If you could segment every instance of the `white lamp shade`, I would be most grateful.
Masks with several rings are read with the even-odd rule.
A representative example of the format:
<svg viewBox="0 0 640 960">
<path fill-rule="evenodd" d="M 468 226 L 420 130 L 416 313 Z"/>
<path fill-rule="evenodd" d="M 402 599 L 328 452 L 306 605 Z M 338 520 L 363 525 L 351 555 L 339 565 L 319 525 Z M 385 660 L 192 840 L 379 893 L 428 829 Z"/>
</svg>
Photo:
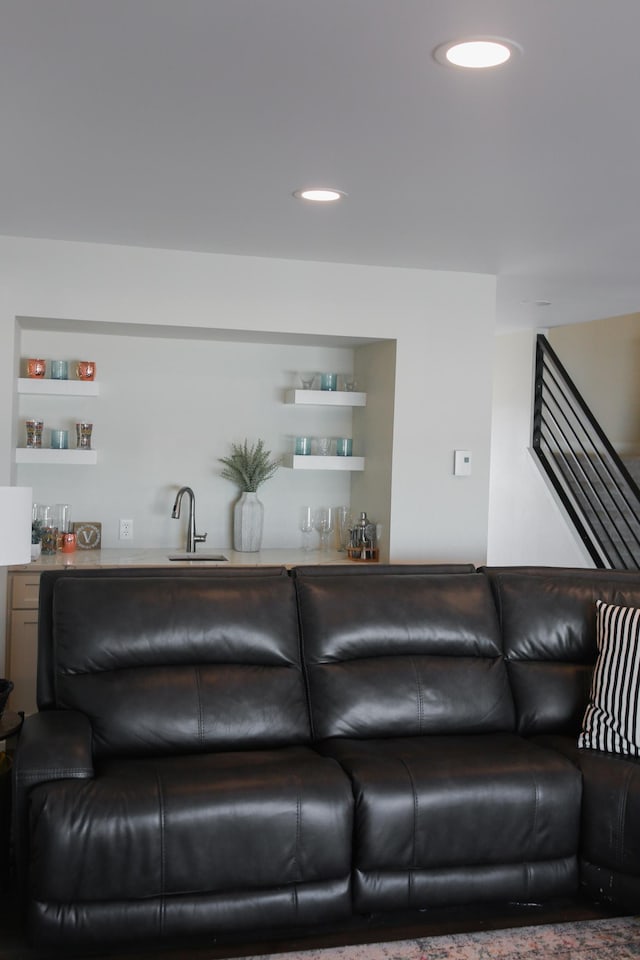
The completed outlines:
<svg viewBox="0 0 640 960">
<path fill-rule="evenodd" d="M 31 558 L 32 489 L 25 487 L 0 487 L 0 567 L 15 564 L 29 563 Z"/>
</svg>

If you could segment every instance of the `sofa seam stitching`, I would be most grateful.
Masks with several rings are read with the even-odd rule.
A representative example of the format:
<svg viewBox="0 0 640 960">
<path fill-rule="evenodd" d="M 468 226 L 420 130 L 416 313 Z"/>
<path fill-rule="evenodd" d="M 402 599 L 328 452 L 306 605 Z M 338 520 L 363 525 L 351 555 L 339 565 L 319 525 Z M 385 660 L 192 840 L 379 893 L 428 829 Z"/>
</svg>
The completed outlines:
<svg viewBox="0 0 640 960">
<path fill-rule="evenodd" d="M 624 787 L 621 792 L 620 801 L 618 808 L 618 837 L 616 843 L 618 858 L 621 864 L 624 862 L 624 844 L 623 842 L 624 828 L 629 790 L 633 771 L 630 769 L 625 769 L 624 774 Z"/>
<path fill-rule="evenodd" d="M 94 769 L 91 767 L 56 767 L 54 768 L 44 768 L 38 769 L 32 768 L 32 771 L 28 774 L 18 772 L 16 776 L 16 782 L 29 783 L 34 782 L 38 782 L 43 779 L 56 779 L 73 777 L 77 778 L 94 777 Z"/>
<path fill-rule="evenodd" d="M 159 931 L 161 935 L 164 933 L 165 921 L 165 885 L 166 881 L 165 872 L 166 863 L 165 862 L 165 830 L 166 824 L 165 817 L 164 800 L 161 777 L 158 769 L 156 766 L 156 780 L 158 795 L 159 814 L 160 826 L 160 895 L 159 918 Z"/>
<path fill-rule="evenodd" d="M 534 772 L 532 773 L 534 788 L 533 823 L 533 838 L 534 844 L 537 844 L 538 822 L 538 818 L 540 802 L 540 790 L 538 780 Z M 527 858 L 526 865 L 526 893 L 527 899 L 530 899 L 531 881 L 531 863 Z"/>
<path fill-rule="evenodd" d="M 203 707 L 201 689 L 201 670 L 200 665 L 196 665 L 195 669 L 196 691 L 198 703 L 198 739 L 201 747 L 204 746 L 204 732 L 203 711 Z"/>
<path fill-rule="evenodd" d="M 299 791 L 296 798 L 296 836 L 295 859 L 296 872 L 297 881 L 299 881 L 301 876 L 300 855 L 302 824 L 302 804 Z M 297 911 L 297 892 L 296 894 L 296 913 Z M 294 883 L 294 888 L 297 886 Z"/>
<path fill-rule="evenodd" d="M 423 735 L 424 705 L 424 699 L 417 665 L 413 656 L 411 656 L 410 660 L 414 673 L 416 684 L 418 703 L 418 731 L 419 735 Z"/>
<path fill-rule="evenodd" d="M 416 868 L 416 843 L 418 823 L 418 809 L 419 805 L 416 787 L 410 768 L 404 758 L 399 758 L 407 773 L 413 794 L 413 818 L 412 841 L 412 862 L 408 872 L 408 906 L 410 909 L 413 901 L 414 877 L 414 871 Z"/>
<path fill-rule="evenodd" d="M 301 673 L 305 691 L 306 711 L 310 740 L 313 744 L 317 740 L 316 731 L 316 725 L 312 707 L 311 683 L 310 658 L 307 656 L 302 611 L 302 601 L 300 583 L 294 575 L 292 579 L 294 586 L 294 603 L 298 630 L 297 642 L 299 662 L 297 666 Z"/>
</svg>

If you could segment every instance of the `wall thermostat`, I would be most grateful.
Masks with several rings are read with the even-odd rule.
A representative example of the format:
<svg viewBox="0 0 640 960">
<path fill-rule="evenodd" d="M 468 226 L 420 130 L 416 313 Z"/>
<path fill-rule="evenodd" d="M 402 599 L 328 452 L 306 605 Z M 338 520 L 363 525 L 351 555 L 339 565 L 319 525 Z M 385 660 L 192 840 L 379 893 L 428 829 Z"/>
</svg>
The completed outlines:
<svg viewBox="0 0 640 960">
<path fill-rule="evenodd" d="M 454 450 L 454 475 L 459 476 L 467 476 L 471 475 L 471 462 L 472 458 L 471 451 L 467 450 Z"/>
</svg>

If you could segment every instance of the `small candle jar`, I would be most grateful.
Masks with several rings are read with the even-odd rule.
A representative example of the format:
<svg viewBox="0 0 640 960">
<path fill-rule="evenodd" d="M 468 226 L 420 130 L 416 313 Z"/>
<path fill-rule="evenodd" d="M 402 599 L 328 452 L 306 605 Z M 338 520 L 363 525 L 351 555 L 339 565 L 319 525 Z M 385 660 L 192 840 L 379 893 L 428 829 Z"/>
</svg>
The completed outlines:
<svg viewBox="0 0 640 960">
<path fill-rule="evenodd" d="M 63 553 L 71 553 L 75 551 L 76 547 L 76 533 L 67 532 L 62 535 L 62 549 L 61 547 Z"/>
<path fill-rule="evenodd" d="M 65 360 L 52 360 L 50 363 L 51 379 L 62 380 L 68 379 L 68 362 Z"/>
<path fill-rule="evenodd" d="M 46 361 L 43 359 L 29 358 L 27 361 L 27 372 L 29 378 L 44 378 L 46 373 Z"/>
<path fill-rule="evenodd" d="M 321 383 L 321 390 L 326 391 L 337 391 L 337 383 L 338 377 L 336 373 L 321 373 L 320 379 Z"/>
<path fill-rule="evenodd" d="M 312 441 L 310 437 L 305 437 L 301 436 L 295 438 L 295 454 L 300 455 L 307 456 L 311 454 Z"/>
<path fill-rule="evenodd" d="M 53 449 L 68 449 L 68 431 L 63 429 L 51 429 L 50 447 Z"/>
</svg>

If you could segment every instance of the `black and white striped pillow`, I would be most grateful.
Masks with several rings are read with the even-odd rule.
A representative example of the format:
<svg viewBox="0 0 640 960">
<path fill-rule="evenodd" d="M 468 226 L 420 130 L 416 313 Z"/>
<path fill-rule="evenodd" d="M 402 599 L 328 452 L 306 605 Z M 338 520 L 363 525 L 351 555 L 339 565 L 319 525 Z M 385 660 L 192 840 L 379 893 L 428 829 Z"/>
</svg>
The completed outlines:
<svg viewBox="0 0 640 960">
<path fill-rule="evenodd" d="M 582 730 L 577 746 L 640 757 L 640 609 L 615 605 L 598 600 L 596 604 L 598 656 L 593 674 L 589 701 L 583 719 Z"/>
</svg>

